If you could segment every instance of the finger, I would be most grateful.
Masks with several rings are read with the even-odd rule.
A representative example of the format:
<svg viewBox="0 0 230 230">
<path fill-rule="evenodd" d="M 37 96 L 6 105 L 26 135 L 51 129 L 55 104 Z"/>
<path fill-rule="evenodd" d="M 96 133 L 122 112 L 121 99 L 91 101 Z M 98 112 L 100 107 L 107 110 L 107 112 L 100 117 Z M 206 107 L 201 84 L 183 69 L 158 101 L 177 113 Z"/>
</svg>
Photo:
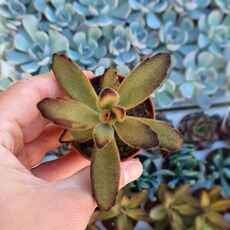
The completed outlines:
<svg viewBox="0 0 230 230">
<path fill-rule="evenodd" d="M 38 108 L 37 110 L 36 104 L 41 100 L 46 97 L 61 97 L 66 95 L 59 85 L 54 76 L 52 72 L 42 74 L 35 77 L 28 78 L 17 82 L 11 87 L 5 91 L 0 95 L 0 110 L 3 111 L 0 115 L 0 121 L 4 122 L 4 121 L 8 120 L 16 122 L 22 129 L 26 129 L 25 132 L 26 139 L 30 135 L 31 131 L 36 132 L 36 130 L 32 130 L 28 128 L 29 125 L 34 121 L 35 121 L 39 113 Z M 86 76 L 90 78 L 92 77 L 92 72 L 85 71 Z M 44 118 L 40 116 L 40 119 L 46 120 Z"/>
<path fill-rule="evenodd" d="M 36 176 L 45 180 L 50 181 L 57 181 L 65 178 L 70 176 L 74 174 L 83 168 L 89 165 L 90 161 L 81 156 L 80 154 L 75 151 L 71 151 L 70 153 L 58 159 L 40 164 L 40 165 L 35 168 L 32 169 L 32 173 Z"/>
<path fill-rule="evenodd" d="M 48 151 L 50 151 L 55 148 L 59 147 L 62 144 L 58 141 L 60 137 L 63 132 L 63 128 L 58 127 L 52 124 L 49 124 L 39 136 L 34 140 L 25 144 L 24 147 L 24 156 L 26 156 L 28 163 L 29 163 L 28 168 L 30 168 L 40 162 Z M 19 158 L 20 160 L 20 155 Z"/>
<path fill-rule="evenodd" d="M 83 224 L 82 228 L 83 230 L 86 226 L 91 215 L 96 207 L 96 204 L 92 194 L 90 175 L 90 167 L 88 166 L 83 169 L 77 173 L 70 177 L 58 182 L 57 184 L 60 190 L 63 190 L 72 189 L 72 194 L 73 202 L 78 204 L 78 207 L 82 207 L 83 209 L 81 220 L 85 220 L 85 222 L 80 222 Z M 141 174 L 143 169 L 141 163 L 137 160 L 133 159 L 133 160 L 126 161 L 121 163 L 121 177 L 120 188 L 137 179 Z"/>
</svg>

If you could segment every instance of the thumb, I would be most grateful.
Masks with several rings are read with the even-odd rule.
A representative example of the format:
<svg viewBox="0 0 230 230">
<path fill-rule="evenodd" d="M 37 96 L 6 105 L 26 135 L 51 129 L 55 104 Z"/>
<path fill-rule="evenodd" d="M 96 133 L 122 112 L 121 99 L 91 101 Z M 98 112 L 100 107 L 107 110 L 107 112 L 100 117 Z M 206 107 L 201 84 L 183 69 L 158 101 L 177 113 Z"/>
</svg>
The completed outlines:
<svg viewBox="0 0 230 230">
<path fill-rule="evenodd" d="M 58 182 L 57 182 L 62 188 L 64 187 L 72 190 L 74 201 L 75 203 L 81 211 L 81 218 L 84 223 L 81 223 L 86 226 L 88 222 L 91 215 L 96 207 L 96 203 L 93 197 L 91 185 L 90 172 L 90 166 L 88 166 L 86 167 L 70 177 L 64 179 Z M 134 159 L 130 160 L 129 160 L 122 162 L 121 163 L 121 174 L 120 183 L 119 187 L 121 188 L 128 184 L 129 183 L 137 179 L 141 174 L 143 169 L 142 165 L 138 160 Z"/>
</svg>

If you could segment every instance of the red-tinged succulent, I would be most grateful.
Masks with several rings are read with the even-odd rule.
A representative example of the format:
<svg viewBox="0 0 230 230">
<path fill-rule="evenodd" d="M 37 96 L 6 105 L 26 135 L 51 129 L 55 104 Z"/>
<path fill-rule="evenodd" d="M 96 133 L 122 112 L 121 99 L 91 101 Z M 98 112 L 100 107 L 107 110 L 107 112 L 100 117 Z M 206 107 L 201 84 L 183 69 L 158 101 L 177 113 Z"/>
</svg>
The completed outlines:
<svg viewBox="0 0 230 230">
<path fill-rule="evenodd" d="M 115 71 L 112 67 L 108 68 L 100 79 L 99 94 L 97 94 L 95 90 L 80 68 L 64 55 L 55 54 L 53 57 L 53 62 L 51 66 L 55 76 L 60 85 L 71 98 L 46 98 L 38 103 L 38 108 L 44 117 L 65 128 L 66 129 L 61 138 L 61 142 L 74 142 L 78 144 L 92 140 L 93 146 L 91 156 L 91 172 L 93 193 L 99 207 L 104 210 L 109 210 L 115 203 L 118 190 L 120 175 L 120 158 L 122 150 L 118 142 L 122 141 L 128 146 L 135 149 L 147 149 L 155 147 L 160 147 L 167 150 L 174 151 L 180 147 L 182 143 L 182 138 L 179 132 L 166 123 L 154 119 L 130 116 L 130 111 L 136 108 L 138 104 L 142 103 L 149 100 L 148 96 L 158 87 L 165 78 L 170 64 L 170 55 L 162 53 L 151 58 L 147 59 L 138 66 L 121 82 Z"/>
</svg>

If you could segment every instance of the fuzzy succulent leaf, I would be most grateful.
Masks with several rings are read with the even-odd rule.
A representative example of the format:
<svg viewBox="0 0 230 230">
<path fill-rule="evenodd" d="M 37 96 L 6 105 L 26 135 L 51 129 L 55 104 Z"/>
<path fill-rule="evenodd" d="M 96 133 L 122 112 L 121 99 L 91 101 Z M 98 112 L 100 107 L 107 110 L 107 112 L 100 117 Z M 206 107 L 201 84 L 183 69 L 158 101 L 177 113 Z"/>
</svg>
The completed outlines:
<svg viewBox="0 0 230 230">
<path fill-rule="evenodd" d="M 102 91 L 105 88 L 111 88 L 115 90 L 117 90 L 119 86 L 120 85 L 118 76 L 115 69 L 112 67 L 110 67 L 106 69 L 103 76 L 102 75 L 100 85 Z"/>
<path fill-rule="evenodd" d="M 126 210 L 124 212 L 126 215 L 132 219 L 139 221 L 150 221 L 150 219 L 148 215 L 144 210 L 137 208 L 136 209 L 132 209 Z"/>
<path fill-rule="evenodd" d="M 112 112 L 116 115 L 116 118 L 118 122 L 123 122 L 125 120 L 126 114 L 126 110 L 121 106 L 117 105 L 112 108 Z"/>
<path fill-rule="evenodd" d="M 158 205 L 156 206 L 152 209 L 150 213 L 150 217 L 154 220 L 157 221 L 161 220 L 165 218 L 167 214 L 165 207 L 162 205 Z"/>
<path fill-rule="evenodd" d="M 85 130 L 95 126 L 99 121 L 98 115 L 99 114 L 84 104 L 72 99 L 64 99 L 58 98 L 54 99 L 50 98 L 45 98 L 36 105 L 44 117 L 52 121 L 56 124 L 68 129 Z"/>
<path fill-rule="evenodd" d="M 136 208 L 143 202 L 147 199 L 147 194 L 148 194 L 147 190 L 143 190 L 143 191 L 136 194 L 131 197 L 128 205 L 128 208 Z"/>
<path fill-rule="evenodd" d="M 159 146 L 164 149 L 170 151 L 175 151 L 179 149 L 183 143 L 183 139 L 181 133 L 169 124 L 165 122 L 152 119 L 144 118 L 140 118 L 140 120 L 150 126 L 152 130 L 154 130 L 158 135 L 159 142 Z"/>
<path fill-rule="evenodd" d="M 110 142 L 114 136 L 114 132 L 113 127 L 108 124 L 104 124 L 100 123 L 96 125 L 93 131 L 93 135 L 94 143 L 95 143 L 97 148 L 100 149 L 101 149 L 107 146 Z"/>
<path fill-rule="evenodd" d="M 201 201 L 200 199 L 201 204 L 201 208 L 202 206 L 204 208 L 209 206 L 210 202 L 210 200 L 207 192 L 206 191 L 202 191 L 201 196 Z"/>
<path fill-rule="evenodd" d="M 97 103 L 99 108 L 102 109 L 110 109 L 119 102 L 119 95 L 116 91 L 111 88 L 104 88 L 101 92 L 98 99 L 98 103 Z"/>
<path fill-rule="evenodd" d="M 220 200 L 210 204 L 209 209 L 210 211 L 214 211 L 218 212 L 230 210 L 230 199 L 222 199 L 224 200 Z"/>
<path fill-rule="evenodd" d="M 91 167 L 93 193 L 97 202 L 99 208 L 106 211 L 110 209 L 115 203 L 119 184 L 120 176 L 120 159 L 118 150 L 115 141 L 112 139 L 110 143 L 103 149 L 99 149 L 95 148 L 92 156 Z"/>
<path fill-rule="evenodd" d="M 119 207 L 118 205 L 114 205 L 116 206 L 112 207 L 112 209 L 108 211 L 99 211 L 99 213 L 97 217 L 97 220 L 104 221 L 104 220 L 108 220 L 114 218 L 119 215 L 120 212 Z"/>
<path fill-rule="evenodd" d="M 83 72 L 71 59 L 66 56 L 62 54 L 54 54 L 53 57 L 51 67 L 53 71 L 55 76 L 62 87 L 69 96 L 78 101 L 87 105 L 91 108 L 97 111 L 97 95 L 90 82 L 87 78 Z"/>
<path fill-rule="evenodd" d="M 200 213 L 198 212 L 200 211 L 196 208 L 191 206 L 192 205 L 186 204 L 182 204 L 180 205 L 179 205 L 176 207 L 175 208 L 179 213 L 183 215 L 190 216 L 196 214 Z"/>
<path fill-rule="evenodd" d="M 123 81 L 118 89 L 118 92 L 120 96 L 120 100 L 119 104 L 127 109 L 129 109 L 137 105 L 146 100 L 149 95 L 158 87 L 165 78 L 169 67 L 171 62 L 170 54 L 164 53 L 159 54 L 144 61 L 133 70 L 130 73 Z"/>
<path fill-rule="evenodd" d="M 117 219 L 117 230 L 133 230 L 133 224 L 131 220 L 132 219 L 129 219 L 126 215 L 122 214 L 120 214 Z"/>
<path fill-rule="evenodd" d="M 211 203 L 212 203 L 219 200 L 221 192 L 221 187 L 219 186 L 214 186 L 209 192 L 209 196 Z"/>
<path fill-rule="evenodd" d="M 117 122 L 114 127 L 120 139 L 129 145 L 133 147 L 143 149 L 147 149 L 158 146 L 159 143 L 158 136 L 155 131 L 154 131 L 147 125 L 141 121 L 137 118 L 129 116 L 126 116 L 125 120 L 122 122 Z"/>
<path fill-rule="evenodd" d="M 79 131 L 71 130 L 65 130 L 60 138 L 60 142 L 71 142 L 75 141 L 79 144 L 81 143 L 89 140 L 92 139 L 93 128 L 88 129 Z"/>
<path fill-rule="evenodd" d="M 228 230 L 226 229 L 230 229 L 230 223 L 225 220 L 223 216 L 218 213 L 214 212 L 208 212 L 207 216 L 206 214 L 208 220 L 212 223 L 222 228 Z"/>
<path fill-rule="evenodd" d="M 195 220 L 195 230 L 204 230 L 205 220 L 204 216 L 197 216 Z"/>
</svg>

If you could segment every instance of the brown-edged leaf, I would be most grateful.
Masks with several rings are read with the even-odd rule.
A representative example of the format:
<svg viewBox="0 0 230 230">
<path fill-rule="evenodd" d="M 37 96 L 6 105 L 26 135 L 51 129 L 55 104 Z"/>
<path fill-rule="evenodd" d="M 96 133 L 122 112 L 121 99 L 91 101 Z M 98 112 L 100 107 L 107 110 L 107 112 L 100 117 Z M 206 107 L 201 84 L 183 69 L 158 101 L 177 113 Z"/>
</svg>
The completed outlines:
<svg viewBox="0 0 230 230">
<path fill-rule="evenodd" d="M 107 146 L 110 142 L 114 136 L 114 131 L 112 127 L 108 124 L 104 124 L 100 123 L 94 127 L 93 134 L 93 138 L 97 148 L 100 149 L 101 149 Z"/>
<path fill-rule="evenodd" d="M 124 107 L 117 105 L 113 107 L 112 110 L 113 112 L 116 116 L 117 121 L 119 122 L 123 122 L 126 116 L 126 111 Z"/>
<path fill-rule="evenodd" d="M 157 221 L 161 220 L 165 218 L 167 214 L 167 212 L 164 206 L 162 205 L 158 205 L 154 207 L 150 212 L 150 216 L 153 220 Z"/>
<path fill-rule="evenodd" d="M 146 190 L 144 190 L 140 192 L 133 195 L 132 196 L 129 201 L 128 207 L 131 208 L 136 208 L 141 205 L 141 203 L 145 201 L 147 199 L 148 191 Z"/>
<path fill-rule="evenodd" d="M 136 117 L 126 116 L 125 120 L 122 122 L 116 122 L 115 126 L 114 126 L 117 133 L 120 139 L 129 145 L 135 148 L 146 149 L 147 149 L 158 146 L 159 143 L 158 136 L 155 131 L 154 131 L 147 125 L 141 121 L 137 118 Z"/>
<path fill-rule="evenodd" d="M 149 58 L 144 61 L 133 70 L 130 73 L 123 81 L 118 89 L 118 92 L 120 96 L 120 100 L 119 104 L 127 109 L 129 109 L 137 105 L 146 100 L 149 95 L 157 88 L 166 77 L 169 66 L 170 66 L 171 60 L 170 54 L 166 53 L 161 53 Z"/>
<path fill-rule="evenodd" d="M 212 203 L 220 199 L 221 195 L 221 187 L 216 185 L 216 186 L 213 187 L 209 192 L 209 196 L 211 203 Z"/>
<path fill-rule="evenodd" d="M 101 90 L 105 88 L 111 88 L 115 90 L 117 90 L 119 86 L 120 85 L 118 76 L 115 69 L 112 67 L 110 67 L 106 69 L 102 77 L 101 78 L 100 86 Z"/>
<path fill-rule="evenodd" d="M 119 101 L 119 95 L 114 89 L 110 88 L 104 88 L 99 95 L 98 102 L 98 107 L 101 109 L 111 109 L 112 106 L 116 105 Z"/>
<path fill-rule="evenodd" d="M 97 110 L 97 95 L 92 85 L 78 65 L 77 65 L 69 58 L 63 54 L 54 54 L 52 60 L 52 62 L 51 67 L 53 71 L 56 78 L 62 87 L 69 96 L 78 101 L 87 105 L 91 108 L 95 110 Z"/>
<path fill-rule="evenodd" d="M 65 128 L 77 130 L 83 130 L 88 129 L 95 126 L 99 121 L 99 114 L 84 104 L 72 99 L 66 99 L 58 98 L 54 99 L 50 98 L 45 98 L 36 105 L 44 117 L 52 121 L 56 124 L 61 126 Z"/>
<path fill-rule="evenodd" d="M 81 143 L 89 140 L 93 138 L 92 134 L 93 132 L 93 128 L 91 128 L 89 129 L 77 131 L 73 130 L 65 130 L 60 138 L 60 142 L 65 143 L 63 142 L 68 142 L 77 141 L 75 142 L 79 144 Z"/>
<path fill-rule="evenodd" d="M 223 216 L 218 213 L 214 212 L 208 212 L 207 216 L 206 214 L 208 220 L 212 223 L 218 226 L 224 228 L 222 229 L 226 230 L 230 229 L 230 223 L 226 220 L 225 220 Z"/>
<path fill-rule="evenodd" d="M 158 134 L 159 144 L 160 147 L 168 151 L 175 151 L 179 149 L 183 143 L 183 139 L 182 135 L 178 130 L 174 128 L 169 124 L 165 122 L 157 120 L 145 118 L 139 118 L 140 120 L 148 125 Z"/>
<path fill-rule="evenodd" d="M 105 148 L 101 149 L 94 148 L 92 156 L 91 169 L 92 183 L 93 193 L 95 198 L 97 202 L 98 207 L 102 210 L 106 211 L 110 209 L 115 203 L 118 190 L 119 183 L 120 177 L 120 158 L 118 150 L 116 145 L 115 140 L 112 139 L 111 141 Z"/>
<path fill-rule="evenodd" d="M 211 211 L 218 211 L 216 212 L 226 211 L 230 210 L 230 199 L 224 199 L 220 200 L 210 204 L 209 209 Z"/>
</svg>

